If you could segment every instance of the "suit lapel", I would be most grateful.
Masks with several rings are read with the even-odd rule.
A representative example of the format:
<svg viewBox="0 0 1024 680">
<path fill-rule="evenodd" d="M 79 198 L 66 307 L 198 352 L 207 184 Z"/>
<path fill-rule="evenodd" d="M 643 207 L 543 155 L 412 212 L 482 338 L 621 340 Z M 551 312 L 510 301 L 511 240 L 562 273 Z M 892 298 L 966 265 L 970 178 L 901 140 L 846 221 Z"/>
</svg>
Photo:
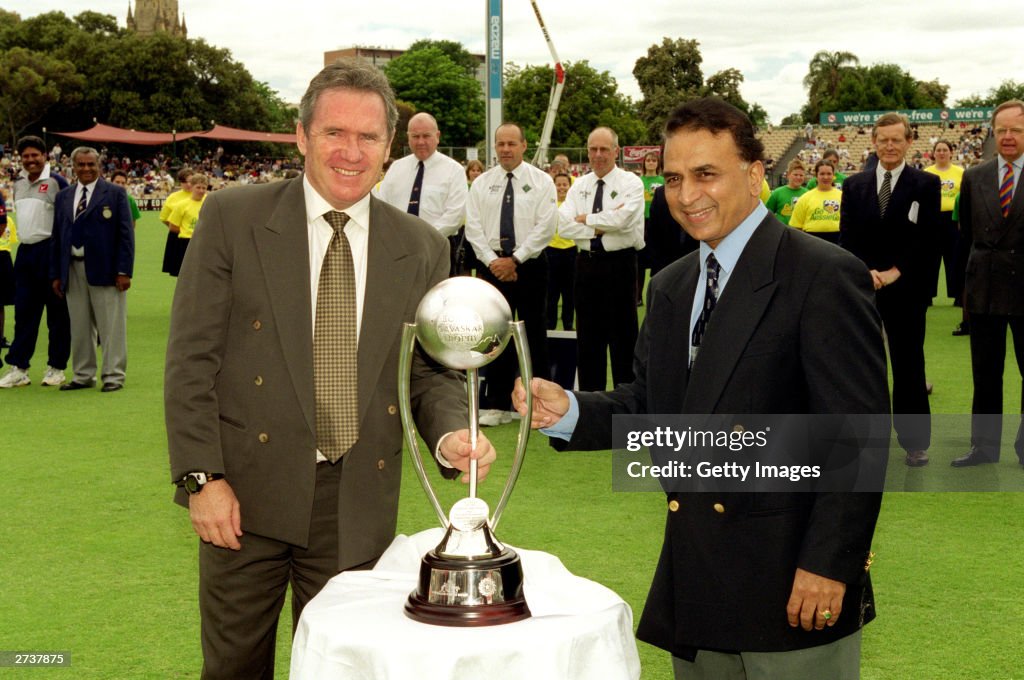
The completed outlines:
<svg viewBox="0 0 1024 680">
<path fill-rule="evenodd" d="M 315 414 L 312 340 L 312 315 L 308 237 L 302 179 L 294 179 L 285 190 L 281 199 L 265 224 L 256 223 L 253 227 L 255 244 L 265 281 L 284 357 L 304 414 L 311 431 L 315 431 Z"/>
<path fill-rule="evenodd" d="M 689 377 L 688 357 L 689 327 L 693 302 L 700 271 L 699 253 L 689 259 L 692 263 L 681 276 L 682 286 L 677 289 L 666 288 L 663 292 L 664 300 L 655 299 L 652 306 L 664 303 L 669 313 L 658 315 L 659 323 L 650 325 L 646 330 L 650 336 L 650 346 L 657 348 L 673 348 L 656 358 L 652 357 L 649 368 L 652 374 L 647 376 L 649 383 L 665 386 L 653 392 L 663 397 L 665 402 L 657 405 L 657 413 L 682 413 Z M 677 358 L 681 353 L 683 360 Z"/>
<path fill-rule="evenodd" d="M 386 359 L 392 354 L 392 347 L 399 339 L 405 312 L 408 291 L 412 290 L 417 270 L 417 258 L 410 257 L 409 242 L 403 237 L 401 225 L 389 217 L 383 204 L 371 195 L 368 244 L 366 283 L 358 349 L 358 363 L 359 418 L 362 425 L 371 398 L 380 380 L 397 381 L 397 375 L 381 376 Z"/>
<path fill-rule="evenodd" d="M 682 412 L 701 414 L 713 413 L 731 377 L 732 373 L 771 300 L 777 285 L 774 276 L 775 257 L 785 228 L 770 214 L 757 228 L 744 249 L 711 318 L 702 342 L 702 349 L 690 373 Z"/>
<path fill-rule="evenodd" d="M 982 179 L 983 188 L 981 192 L 986 210 L 988 214 L 988 223 L 994 225 L 1001 225 L 1003 220 L 999 197 L 999 162 L 997 157 L 989 161 L 986 167 L 979 169 Z"/>
</svg>

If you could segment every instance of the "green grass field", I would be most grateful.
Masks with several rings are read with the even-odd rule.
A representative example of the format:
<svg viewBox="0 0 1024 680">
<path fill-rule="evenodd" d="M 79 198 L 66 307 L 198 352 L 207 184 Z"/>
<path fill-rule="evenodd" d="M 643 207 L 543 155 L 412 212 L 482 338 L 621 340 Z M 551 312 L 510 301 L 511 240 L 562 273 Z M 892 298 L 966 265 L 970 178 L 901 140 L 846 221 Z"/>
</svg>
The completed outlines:
<svg viewBox="0 0 1024 680">
<path fill-rule="evenodd" d="M 0 531 L 0 650 L 67 651 L 73 667 L 31 670 L 0 668 L 0 678 L 197 678 L 201 662 L 198 636 L 196 542 L 184 510 L 172 504 L 162 412 L 162 372 L 173 279 L 159 272 L 165 232 L 153 213 L 147 213 L 138 225 L 138 256 L 129 305 L 129 360 L 127 389 L 108 395 L 95 390 L 62 393 L 38 385 L 46 364 L 44 339 L 31 367 L 32 386 L 0 392 L 3 428 L 0 461 L 4 515 Z M 863 677 L 868 680 L 1024 679 L 1024 616 L 1021 605 L 1024 583 L 1024 495 L 1017 493 L 887 493 L 877 531 L 873 574 L 879 615 L 864 633 Z M 555 453 L 539 435 L 531 440 L 521 478 L 502 521 L 500 537 L 511 544 L 555 553 L 571 571 L 615 589 L 631 606 L 638 620 L 660 545 L 665 509 L 661 494 L 611 492 L 611 457 L 606 453 Z M 971 393 L 968 340 L 949 335 L 960 314 L 941 299 L 929 312 L 928 374 L 935 387 L 931 407 L 936 414 L 969 413 Z M 1024 477 L 1006 440 L 1002 463 L 984 470 L 950 470 L 947 460 L 963 451 L 934 451 L 931 467 L 907 472 L 898 459 L 889 480 L 900 488 L 957 488 L 959 475 L 994 476 L 1004 488 L 1020 488 Z M 414 533 L 436 522 L 410 466 L 406 464 L 399 532 Z M 644 680 L 672 678 L 667 653 L 640 644 Z M 1022 387 L 1011 352 L 1007 362 L 1006 407 L 1017 409 Z M 290 623 L 286 615 L 279 638 L 278 677 L 287 677 Z M 494 503 L 510 458 L 506 455 L 480 492 Z M 487 430 L 501 452 L 512 452 L 515 425 Z M 453 483 L 443 487 L 446 506 L 465 492 Z"/>
</svg>

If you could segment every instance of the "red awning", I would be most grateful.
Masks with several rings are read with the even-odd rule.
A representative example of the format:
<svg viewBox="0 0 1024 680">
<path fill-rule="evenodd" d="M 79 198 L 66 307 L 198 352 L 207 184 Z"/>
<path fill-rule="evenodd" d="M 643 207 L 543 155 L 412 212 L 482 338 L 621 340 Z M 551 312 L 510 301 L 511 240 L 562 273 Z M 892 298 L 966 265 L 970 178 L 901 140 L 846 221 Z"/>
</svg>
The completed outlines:
<svg viewBox="0 0 1024 680">
<path fill-rule="evenodd" d="M 55 134 L 85 141 L 95 142 L 118 143 L 141 145 L 160 145 L 169 144 L 196 136 L 198 132 L 182 132 L 175 135 L 168 133 L 140 132 L 97 123 L 91 129 L 74 132 L 60 132 Z"/>
<path fill-rule="evenodd" d="M 175 134 L 168 133 L 140 132 L 97 123 L 91 129 L 74 132 L 60 132 L 55 134 L 84 141 L 107 143 L 118 143 L 138 145 L 163 145 L 191 138 L 202 138 L 226 141 L 239 141 L 296 144 L 296 135 L 292 133 L 279 133 L 243 130 L 216 124 L 213 129 L 203 132 L 179 132 Z"/>
<path fill-rule="evenodd" d="M 242 141 L 295 144 L 297 139 L 295 133 L 278 133 L 243 130 L 217 124 L 211 130 L 195 135 L 199 137 L 227 141 Z"/>
</svg>

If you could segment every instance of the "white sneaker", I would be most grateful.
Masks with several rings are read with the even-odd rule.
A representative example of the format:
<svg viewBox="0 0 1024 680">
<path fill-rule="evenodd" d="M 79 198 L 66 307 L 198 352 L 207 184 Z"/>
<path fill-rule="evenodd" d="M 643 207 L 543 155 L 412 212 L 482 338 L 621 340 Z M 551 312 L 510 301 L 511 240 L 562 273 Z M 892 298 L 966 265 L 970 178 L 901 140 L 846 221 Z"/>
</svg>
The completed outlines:
<svg viewBox="0 0 1024 680">
<path fill-rule="evenodd" d="M 511 421 L 509 414 L 501 410 L 493 409 L 484 409 L 479 412 L 478 421 L 480 426 L 488 427 L 493 426 L 497 426 Z"/>
<path fill-rule="evenodd" d="M 0 380 L 0 388 L 10 388 L 30 385 L 31 381 L 28 372 L 16 366 L 11 366 L 6 374 Z"/>
<path fill-rule="evenodd" d="M 47 368 L 42 379 L 41 384 L 44 386 L 59 386 L 63 384 L 66 379 L 64 371 L 61 369 L 56 369 L 48 365 Z"/>
</svg>

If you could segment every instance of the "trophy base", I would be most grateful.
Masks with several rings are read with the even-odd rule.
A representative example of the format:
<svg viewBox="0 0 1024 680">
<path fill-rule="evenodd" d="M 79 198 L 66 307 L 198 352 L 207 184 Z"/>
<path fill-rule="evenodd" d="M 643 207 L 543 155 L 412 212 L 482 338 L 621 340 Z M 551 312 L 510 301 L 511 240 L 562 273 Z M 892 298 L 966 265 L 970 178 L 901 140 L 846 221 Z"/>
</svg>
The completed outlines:
<svg viewBox="0 0 1024 680">
<path fill-rule="evenodd" d="M 437 549 L 427 553 L 422 559 L 417 589 L 410 594 L 405 606 L 405 614 L 416 621 L 433 625 L 460 627 L 499 625 L 529 618 L 531 614 L 522 592 L 523 575 L 520 557 L 511 548 L 503 547 L 498 554 L 471 558 L 439 556 Z"/>
</svg>

